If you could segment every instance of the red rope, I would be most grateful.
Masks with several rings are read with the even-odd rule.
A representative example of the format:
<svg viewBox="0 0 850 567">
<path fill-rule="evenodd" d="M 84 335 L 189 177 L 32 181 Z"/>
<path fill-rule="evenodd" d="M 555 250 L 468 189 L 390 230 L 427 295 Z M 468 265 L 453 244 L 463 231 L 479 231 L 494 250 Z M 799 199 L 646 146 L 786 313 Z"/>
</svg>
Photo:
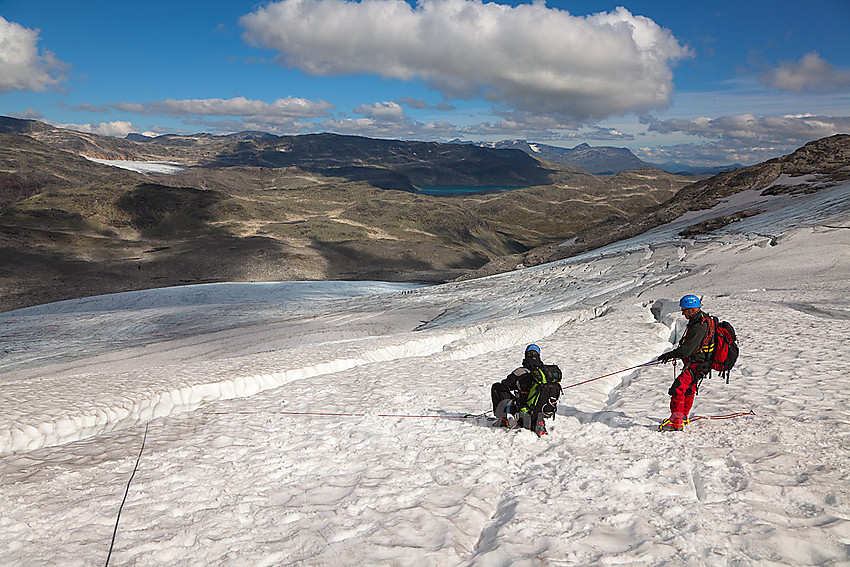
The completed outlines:
<svg viewBox="0 0 850 567">
<path fill-rule="evenodd" d="M 349 417 L 366 417 L 368 414 L 356 413 L 305 412 L 272 411 L 270 412 L 259 412 L 241 411 L 239 412 L 209 412 L 210 415 L 226 415 L 230 414 L 251 415 L 264 414 L 293 415 L 324 416 Z M 396 414 L 377 414 L 376 417 L 415 418 L 463 419 L 482 417 L 487 413 L 476 415 L 451 416 L 439 415 L 418 415 Z M 661 364 L 659 361 L 653 361 L 620 370 L 601 376 L 563 387 L 562 390 L 571 388 L 620 373 L 646 366 Z"/>
<path fill-rule="evenodd" d="M 472 415 L 454 416 L 432 415 L 415 415 L 393 414 L 378 414 L 377 417 L 387 417 L 410 418 L 432 418 L 455 419 L 468 419 L 480 417 L 483 417 L 483 415 Z"/>
<path fill-rule="evenodd" d="M 354 417 L 366 417 L 370 414 L 349 413 L 311 412 L 273 411 L 265 411 L 261 412 L 257 411 L 240 411 L 236 412 L 206 412 L 210 415 L 230 415 L 234 414 L 245 415 L 270 415 L 274 414 L 281 415 L 296 415 L 319 416 Z M 419 415 L 397 414 L 375 414 L 375 417 L 417 418 L 467 419 L 482 417 L 486 414 L 474 415 L 467 414 L 455 416 L 439 415 Z"/>
<path fill-rule="evenodd" d="M 206 412 L 210 415 L 230 415 L 234 414 L 245 415 L 271 415 L 273 414 L 282 415 L 330 416 L 343 417 L 366 417 L 370 414 L 352 413 L 308 412 L 280 411 L 261 412 L 253 411 L 241 411 L 237 412 Z M 441 415 L 420 415 L 398 414 L 375 414 L 375 417 L 396 418 L 425 418 L 448 419 L 468 419 L 484 417 L 488 411 L 483 414 L 469 414 L 453 416 Z M 746 416 L 756 416 L 755 411 L 751 410 L 748 412 L 740 412 L 722 415 L 706 416 L 697 415 L 690 418 L 688 422 L 693 422 L 701 420 L 718 420 L 729 419 Z"/>
<path fill-rule="evenodd" d="M 620 370 L 607 374 L 587 380 L 574 384 L 567 386 L 562 387 L 562 390 L 564 390 L 578 386 L 597 380 L 614 375 L 620 373 L 646 366 L 660 364 L 662 363 L 658 361 L 652 361 L 650 362 L 641 364 L 628 368 Z"/>
<path fill-rule="evenodd" d="M 252 415 L 265 414 L 323 416 L 350 417 L 367 417 L 368 414 L 356 413 L 307 412 L 276 411 L 264 412 L 238 411 L 240 412 L 209 412 L 210 415 L 227 415 L 231 414 Z M 482 417 L 488 412 L 484 414 L 473 415 L 469 414 L 456 416 L 436 415 L 381 414 L 376 414 L 376 417 L 405 418 L 426 418 L 449 419 L 468 419 Z M 563 390 L 575 387 L 604 378 L 620 373 L 647 366 L 662 364 L 658 361 L 652 361 L 613 372 L 577 383 L 562 387 Z M 756 414 L 752 411 L 715 416 L 695 416 L 690 419 L 691 422 L 706 419 L 716 420 L 723 419 L 729 419 Z"/>
<path fill-rule="evenodd" d="M 704 419 L 714 420 L 729 419 L 751 415 L 755 416 L 756 415 L 752 409 L 751 411 L 747 412 L 741 412 L 728 414 L 724 415 L 708 416 L 695 416 L 690 418 L 689 421 L 692 422 Z"/>
</svg>

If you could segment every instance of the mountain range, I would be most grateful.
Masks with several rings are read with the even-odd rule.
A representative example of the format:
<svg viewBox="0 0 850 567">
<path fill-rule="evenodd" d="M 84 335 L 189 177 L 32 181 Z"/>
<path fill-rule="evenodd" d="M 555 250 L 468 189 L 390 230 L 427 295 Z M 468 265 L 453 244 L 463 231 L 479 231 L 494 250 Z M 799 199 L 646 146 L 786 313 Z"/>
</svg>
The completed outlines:
<svg viewBox="0 0 850 567">
<path fill-rule="evenodd" d="M 579 230 L 610 217 L 626 218 L 670 197 L 691 180 L 652 169 L 598 177 L 580 169 L 540 161 L 519 150 L 365 138 L 327 134 L 281 137 L 249 132 L 230 136 L 170 135 L 135 141 L 51 127 L 39 122 L 5 118 L 0 122 L 0 310 L 100 293 L 204 282 L 353 279 L 367 280 L 441 282 L 456 279 L 498 258 L 569 238 Z M 517 190 L 452 197 L 435 197 L 418 192 L 419 186 L 428 185 L 524 186 Z M 167 162 L 174 173 L 130 171 L 126 161 L 138 165 Z"/>
<path fill-rule="evenodd" d="M 0 311 L 46 302 L 110 292 L 222 281 L 355 280 L 439 282 L 490 274 L 565 257 L 647 230 L 689 211 L 710 208 L 721 198 L 748 189 L 763 189 L 782 175 L 819 175 L 831 179 L 846 175 L 848 136 L 838 136 L 807 145 L 790 156 L 699 181 L 654 169 L 639 169 L 598 176 L 578 167 L 538 160 L 519 148 L 483 148 L 472 145 L 383 140 L 328 134 L 280 137 L 254 131 L 219 137 L 205 133 L 124 139 L 66 130 L 38 122 L 0 117 Z M 418 192 L 424 185 L 523 186 L 516 190 L 438 198 Z M 166 162 L 172 173 L 155 168 L 127 169 L 127 161 L 137 165 Z M 710 223 L 693 230 L 710 230 Z"/>
<path fill-rule="evenodd" d="M 518 149 L 532 156 L 545 161 L 566 166 L 577 167 L 598 175 L 609 175 L 619 173 L 623 171 L 650 168 L 658 169 L 679 175 L 698 176 L 708 176 L 744 167 L 740 164 L 709 167 L 696 167 L 672 161 L 659 164 L 655 164 L 643 161 L 636 156 L 628 148 L 603 146 L 591 146 L 585 143 L 569 148 L 557 147 L 524 140 L 506 140 L 498 142 L 478 143 L 477 145 L 499 149 Z M 472 143 L 455 140 L 454 143 Z"/>
<path fill-rule="evenodd" d="M 479 145 L 499 149 L 517 149 L 545 161 L 562 165 L 580 168 L 591 173 L 601 175 L 610 175 L 624 171 L 657 167 L 639 159 L 628 148 L 608 147 L 592 147 L 586 143 L 578 145 L 572 148 L 565 148 L 535 143 L 531 143 L 524 140 L 507 140 L 493 143 L 484 143 Z"/>
</svg>

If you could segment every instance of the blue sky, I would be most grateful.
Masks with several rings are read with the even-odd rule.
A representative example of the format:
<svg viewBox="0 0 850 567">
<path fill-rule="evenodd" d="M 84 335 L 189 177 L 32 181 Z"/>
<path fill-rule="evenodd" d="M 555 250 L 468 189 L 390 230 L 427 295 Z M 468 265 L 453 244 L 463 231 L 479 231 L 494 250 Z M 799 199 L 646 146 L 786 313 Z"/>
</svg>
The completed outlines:
<svg viewBox="0 0 850 567">
<path fill-rule="evenodd" d="M 659 163 L 674 160 L 692 165 L 751 164 L 787 153 L 811 140 L 850 130 L 850 1 L 677 1 L 488 3 L 472 0 L 431 0 L 408 4 L 400 0 L 289 0 L 261 3 L 226 0 L 146 2 L 0 0 L 0 114 L 41 120 L 60 126 L 121 137 L 129 133 L 226 133 L 253 128 L 281 135 L 328 131 L 382 138 L 491 141 L 517 138 L 570 148 L 580 143 L 627 147 L 646 160 Z"/>
</svg>

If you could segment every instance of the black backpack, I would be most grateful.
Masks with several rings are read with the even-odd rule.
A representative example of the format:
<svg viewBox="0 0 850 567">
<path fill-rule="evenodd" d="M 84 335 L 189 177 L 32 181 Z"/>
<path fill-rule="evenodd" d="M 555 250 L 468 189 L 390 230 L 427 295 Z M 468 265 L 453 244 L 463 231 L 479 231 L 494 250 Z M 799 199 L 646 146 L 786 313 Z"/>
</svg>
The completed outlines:
<svg viewBox="0 0 850 567">
<path fill-rule="evenodd" d="M 554 365 L 543 365 L 531 371 L 532 377 L 532 383 L 530 387 L 526 404 L 522 410 L 534 416 L 539 412 L 546 418 L 553 418 L 556 412 L 558 400 L 562 390 L 560 383 L 562 376 L 560 368 Z"/>
</svg>

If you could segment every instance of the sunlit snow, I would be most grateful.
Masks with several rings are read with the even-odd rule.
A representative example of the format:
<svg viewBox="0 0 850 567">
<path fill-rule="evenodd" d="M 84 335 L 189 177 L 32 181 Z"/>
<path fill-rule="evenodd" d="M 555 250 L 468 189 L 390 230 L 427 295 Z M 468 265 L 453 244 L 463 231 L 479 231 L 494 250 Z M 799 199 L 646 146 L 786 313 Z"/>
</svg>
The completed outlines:
<svg viewBox="0 0 850 567">
<path fill-rule="evenodd" d="M 118 510 L 148 426 L 147 440 L 120 519 L 112 562 L 116 565 L 850 565 L 850 359 L 844 354 L 850 331 L 850 184 L 812 194 L 771 198 L 743 195 L 717 207 L 745 208 L 755 199 L 766 212 L 697 239 L 678 238 L 677 232 L 700 218 L 685 218 L 636 238 L 564 261 L 473 281 L 433 286 L 346 282 L 208 285 L 119 294 L 51 304 L 0 314 L 0 565 L 87 565 L 105 562 Z M 693 411 L 704 418 L 754 412 L 741 418 L 696 420 L 682 433 L 660 434 L 656 426 L 666 416 L 673 366 L 652 366 L 570 386 L 648 361 L 671 346 L 684 326 L 675 302 L 687 292 L 702 296 L 706 311 L 734 323 L 743 353 L 728 385 L 716 377 L 703 383 Z M 528 342 L 540 344 L 544 361 L 561 365 L 566 388 L 548 436 L 493 427 L 483 414 L 490 410 L 489 386 L 514 370 Z"/>
<path fill-rule="evenodd" d="M 174 162 L 154 161 L 116 160 L 111 160 L 82 156 L 87 159 L 94 162 L 142 173 L 156 173 L 173 174 L 186 169 L 186 166 Z"/>
</svg>

